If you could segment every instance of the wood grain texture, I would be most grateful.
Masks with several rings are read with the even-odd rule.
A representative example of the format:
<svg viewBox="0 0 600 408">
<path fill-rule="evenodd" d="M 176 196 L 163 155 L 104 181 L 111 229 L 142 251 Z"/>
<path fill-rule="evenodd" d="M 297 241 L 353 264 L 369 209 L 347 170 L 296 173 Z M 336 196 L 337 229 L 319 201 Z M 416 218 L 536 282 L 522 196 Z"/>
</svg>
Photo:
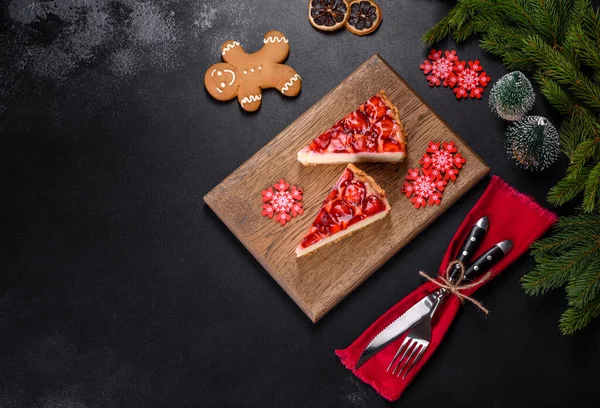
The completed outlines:
<svg viewBox="0 0 600 408">
<path fill-rule="evenodd" d="M 488 173 L 489 168 L 379 55 L 374 55 L 342 82 L 206 195 L 203 199 L 313 322 L 317 321 L 439 216 Z M 375 179 L 386 191 L 392 208 L 388 216 L 338 243 L 326 247 L 298 260 L 294 251 L 315 217 L 322 202 L 346 165 L 325 165 L 305 167 L 295 159 L 297 151 L 383 88 L 398 109 L 407 133 L 407 159 L 401 164 L 380 163 L 356 165 Z M 456 181 L 449 184 L 444 192 L 441 205 L 416 209 L 400 191 L 406 176 L 407 169 L 417 167 L 419 159 L 430 141 L 454 141 L 467 162 Z M 281 179 L 304 189 L 304 213 L 282 227 L 273 220 L 262 216 L 261 191 Z"/>
</svg>

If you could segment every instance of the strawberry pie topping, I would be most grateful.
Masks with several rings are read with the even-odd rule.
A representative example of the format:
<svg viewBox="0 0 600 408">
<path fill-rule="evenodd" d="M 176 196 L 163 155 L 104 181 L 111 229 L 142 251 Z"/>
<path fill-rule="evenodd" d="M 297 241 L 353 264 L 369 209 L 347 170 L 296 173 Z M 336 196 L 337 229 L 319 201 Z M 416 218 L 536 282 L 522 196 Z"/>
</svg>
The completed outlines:
<svg viewBox="0 0 600 408">
<path fill-rule="evenodd" d="M 394 152 L 403 152 L 404 148 L 399 135 L 402 130 L 402 126 L 395 119 L 394 111 L 388 107 L 381 95 L 375 95 L 357 109 L 339 121 L 328 130 L 315 139 L 308 147 L 311 151 L 322 153 L 358 153 L 369 152 L 373 153 Z"/>
<path fill-rule="evenodd" d="M 308 247 L 325 238 L 348 228 L 352 225 L 368 217 L 386 210 L 386 204 L 377 196 L 369 193 L 368 189 L 364 182 L 355 179 L 354 174 L 350 169 L 346 168 L 344 172 L 325 200 L 319 212 L 308 233 L 299 245 L 304 248 Z"/>
</svg>

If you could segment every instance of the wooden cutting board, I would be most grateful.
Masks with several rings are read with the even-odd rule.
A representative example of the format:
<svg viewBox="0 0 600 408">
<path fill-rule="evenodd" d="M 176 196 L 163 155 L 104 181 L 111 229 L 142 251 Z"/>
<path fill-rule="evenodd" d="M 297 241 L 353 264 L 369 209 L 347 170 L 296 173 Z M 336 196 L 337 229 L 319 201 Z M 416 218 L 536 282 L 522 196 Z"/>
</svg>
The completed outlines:
<svg viewBox="0 0 600 408">
<path fill-rule="evenodd" d="M 205 196 L 203 199 L 312 321 L 316 322 L 471 188 L 489 172 L 489 168 L 466 144 L 379 55 L 374 55 L 343 81 Z M 325 165 L 305 167 L 297 161 L 297 152 L 333 124 L 383 88 L 397 108 L 407 131 L 407 159 L 401 164 L 378 163 L 356 165 L 368 173 L 386 190 L 392 209 L 387 217 L 344 239 L 298 260 L 294 251 L 315 217 L 323 200 L 344 169 L 345 165 Z M 454 141 L 467 162 L 456 181 L 449 183 L 444 193 L 441 205 L 416 209 L 400 191 L 409 168 L 419 167 L 418 161 L 431 141 Z M 284 226 L 261 215 L 262 203 L 261 191 L 281 179 L 304 189 L 303 203 L 305 212 Z"/>
</svg>

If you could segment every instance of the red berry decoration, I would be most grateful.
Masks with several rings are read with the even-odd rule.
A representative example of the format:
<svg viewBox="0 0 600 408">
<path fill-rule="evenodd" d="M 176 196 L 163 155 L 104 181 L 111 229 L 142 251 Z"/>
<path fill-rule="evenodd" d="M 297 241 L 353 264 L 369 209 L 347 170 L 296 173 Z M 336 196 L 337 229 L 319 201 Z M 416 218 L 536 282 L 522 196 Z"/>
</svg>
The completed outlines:
<svg viewBox="0 0 600 408">
<path fill-rule="evenodd" d="M 427 205 L 438 205 L 441 203 L 442 193 L 445 190 L 448 180 L 455 181 L 461 169 L 466 161 L 458 152 L 454 142 L 430 142 L 426 152 L 420 160 L 421 169 L 408 169 L 406 180 L 401 190 L 411 201 L 416 208 L 424 207 Z"/>
<path fill-rule="evenodd" d="M 428 57 L 420 67 L 420 68 L 427 77 L 430 87 L 443 85 L 445 87 L 450 84 L 446 81 L 453 73 L 454 62 L 458 60 L 455 50 L 449 51 L 445 51 L 432 49 Z"/>
<path fill-rule="evenodd" d="M 303 214 L 302 196 L 303 192 L 302 189 L 295 186 L 291 186 L 282 179 L 277 183 L 262 191 L 262 215 L 273 218 L 283 226 L 294 217 L 299 214 Z"/>
</svg>

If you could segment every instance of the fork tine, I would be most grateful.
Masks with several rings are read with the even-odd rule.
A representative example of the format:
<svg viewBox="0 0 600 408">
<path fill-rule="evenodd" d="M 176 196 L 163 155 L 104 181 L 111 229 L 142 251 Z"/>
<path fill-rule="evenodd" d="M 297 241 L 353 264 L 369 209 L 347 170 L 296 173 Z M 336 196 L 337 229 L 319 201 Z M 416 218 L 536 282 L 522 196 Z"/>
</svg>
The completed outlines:
<svg viewBox="0 0 600 408">
<path fill-rule="evenodd" d="M 413 360 L 412 362 L 406 371 L 405 371 L 403 376 L 402 379 L 405 379 L 408 374 L 414 366 L 419 360 L 427 348 L 428 346 L 428 344 L 422 346 L 419 352 Z"/>
<path fill-rule="evenodd" d="M 408 344 L 404 352 L 400 358 L 400 359 L 397 360 L 397 364 L 396 365 L 392 371 L 392 374 L 395 374 L 398 369 L 402 363 L 403 360 L 410 350 L 414 349 L 416 342 L 412 339 L 410 339 L 410 344 Z"/>
<path fill-rule="evenodd" d="M 407 367 L 409 367 L 409 363 L 411 360 L 413 356 L 417 351 L 418 349 L 422 348 L 420 344 L 417 342 L 415 342 L 415 345 L 410 355 L 404 361 L 404 363 L 397 375 L 399 377 L 403 370 Z"/>
<path fill-rule="evenodd" d="M 388 371 L 388 372 L 405 346 L 407 346 L 410 341 L 411 340 L 407 337 L 406 337 L 400 347 L 399 347 L 397 352 L 392 360 L 389 365 L 386 371 Z"/>
</svg>

